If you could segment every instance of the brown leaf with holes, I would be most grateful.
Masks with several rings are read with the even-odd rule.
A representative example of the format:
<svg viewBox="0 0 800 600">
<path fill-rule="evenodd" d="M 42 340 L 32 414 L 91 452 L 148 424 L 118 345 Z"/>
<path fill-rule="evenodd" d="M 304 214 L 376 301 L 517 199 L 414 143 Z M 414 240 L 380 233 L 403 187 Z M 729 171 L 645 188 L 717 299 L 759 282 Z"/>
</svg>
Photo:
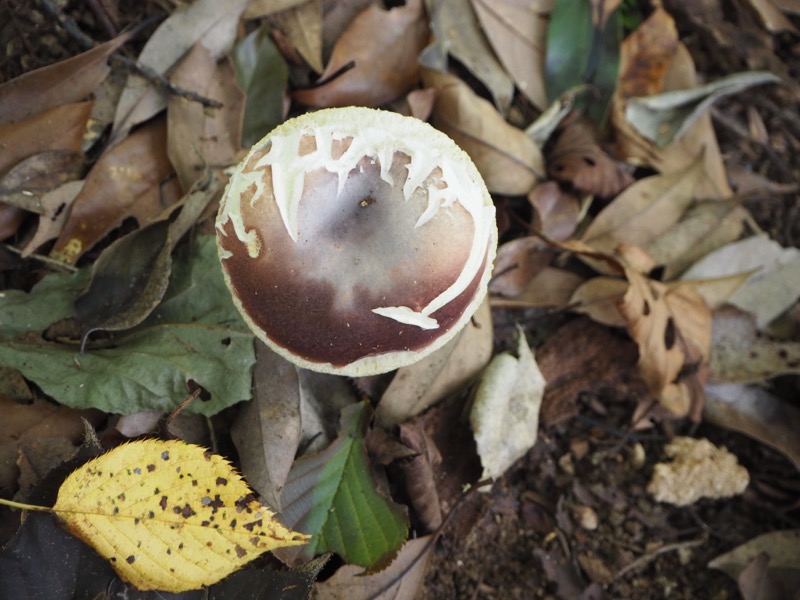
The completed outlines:
<svg viewBox="0 0 800 600">
<path fill-rule="evenodd" d="M 352 63 L 352 67 L 320 86 L 293 92 L 293 98 L 302 104 L 319 107 L 333 107 L 353 105 L 377 107 L 385 104 L 409 91 L 419 80 L 418 56 L 427 43 L 429 35 L 427 18 L 422 0 L 408 0 L 405 5 L 387 10 L 375 3 L 358 15 L 344 31 L 334 47 L 329 61 L 319 80 L 325 81 L 338 73 Z"/>
<path fill-rule="evenodd" d="M 638 371 L 657 401 L 673 417 L 689 417 L 699 420 L 703 402 L 702 384 L 707 379 L 711 345 L 711 313 L 700 294 L 686 284 L 671 287 L 648 278 L 627 266 L 625 270 L 630 285 L 618 308 L 627 322 L 628 332 L 639 348 Z M 650 415 L 650 406 L 640 406 L 633 418 L 637 424 Z"/>
<path fill-rule="evenodd" d="M 556 180 L 569 184 L 579 191 L 606 198 L 615 196 L 634 181 L 632 176 L 618 163 L 611 158 L 598 144 L 596 135 L 590 123 L 583 119 L 575 118 L 557 132 L 555 142 L 546 154 L 548 174 Z"/>
<path fill-rule="evenodd" d="M 74 263 L 87 251 L 128 217 L 136 219 L 140 226 L 155 220 L 165 208 L 181 198 L 181 190 L 167 155 L 166 128 L 166 119 L 156 119 L 140 128 L 121 142 L 106 150 L 90 171 L 83 188 L 74 202 L 68 220 L 51 253 L 53 257 L 68 263 Z"/>
</svg>

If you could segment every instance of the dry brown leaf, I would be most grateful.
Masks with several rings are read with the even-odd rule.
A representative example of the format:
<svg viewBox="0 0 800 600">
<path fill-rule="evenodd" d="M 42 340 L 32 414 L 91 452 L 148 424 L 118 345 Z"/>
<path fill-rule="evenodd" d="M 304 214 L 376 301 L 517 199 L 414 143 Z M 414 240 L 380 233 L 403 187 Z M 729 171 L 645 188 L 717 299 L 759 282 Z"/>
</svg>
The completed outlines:
<svg viewBox="0 0 800 600">
<path fill-rule="evenodd" d="M 436 96 L 436 90 L 432 88 L 425 88 L 411 91 L 406 97 L 410 116 L 425 121 L 429 119 L 434 107 Z"/>
<path fill-rule="evenodd" d="M 28 242 L 21 252 L 22 257 L 28 257 L 40 246 L 46 242 L 56 238 L 60 235 L 71 209 L 72 204 L 84 185 L 84 180 L 68 182 L 51 191 L 47 192 L 42 196 L 40 201 L 43 211 L 40 215 L 37 229 L 34 235 Z"/>
<path fill-rule="evenodd" d="M 499 194 L 518 195 L 527 194 L 544 175 L 544 165 L 540 149 L 523 131 L 508 124 L 489 102 L 479 97 L 462 81 L 454 76 L 425 69 L 423 75 L 426 86 L 437 88 L 438 92 L 431 123 L 452 138 L 473 159 L 489 190 Z"/>
<path fill-rule="evenodd" d="M 619 306 L 620 311 L 627 322 L 629 333 L 639 348 L 638 371 L 660 404 L 675 417 L 690 416 L 695 419 L 699 418 L 703 400 L 701 386 L 696 385 L 705 377 L 704 368 L 710 358 L 711 330 L 711 313 L 700 295 L 687 284 L 670 288 L 661 283 L 648 279 L 633 269 L 626 268 L 626 273 L 630 286 Z M 639 422 L 646 416 L 639 410 L 635 416 L 635 421 Z"/>
<path fill-rule="evenodd" d="M 50 150 L 67 150 L 78 153 L 81 149 L 81 141 L 92 106 L 91 100 L 56 107 L 37 114 L 26 120 L 10 124 L 0 125 L 0 146 L 3 150 L 0 154 L 0 175 L 4 175 L 15 165 L 22 160 L 33 155 Z"/>
<path fill-rule="evenodd" d="M 47 150 L 28 157 L 18 163 L 0 179 L 0 201 L 40 214 L 44 212 L 41 200 L 42 195 L 69 181 L 80 179 L 84 166 L 84 157 L 81 152 L 72 150 Z"/>
<path fill-rule="evenodd" d="M 570 120 L 555 133 L 554 141 L 546 153 L 548 174 L 556 180 L 569 184 L 579 191 L 607 198 L 614 197 L 633 182 L 633 177 L 618 163 L 611 158 L 598 144 L 595 133 L 590 123 L 583 119 L 575 118 Z"/>
<path fill-rule="evenodd" d="M 629 283 L 623 279 L 611 277 L 595 277 L 585 282 L 576 289 L 569 300 L 569 304 L 573 306 L 573 311 L 588 315 L 594 321 L 604 325 L 616 327 L 626 327 L 626 322 L 619 309 L 619 305 L 629 288 Z"/>
<path fill-rule="evenodd" d="M 391 383 L 381 398 L 376 411 L 376 420 L 384 427 L 398 424 L 423 411 L 466 385 L 479 373 L 488 362 L 492 353 L 492 322 L 488 301 L 484 301 L 476 312 L 471 321 L 455 338 L 423 360 L 410 366 L 399 369 Z"/>
<path fill-rule="evenodd" d="M 377 573 L 365 574 L 364 569 L 355 565 L 346 565 L 338 569 L 334 575 L 325 581 L 314 583 L 314 596 L 316 600 L 413 600 L 419 597 L 435 540 L 435 536 L 425 536 L 407 541 L 402 547 L 390 565 Z"/>
<path fill-rule="evenodd" d="M 209 112 L 199 103 L 175 96 L 168 100 L 168 127 L 167 152 L 184 188 L 188 190 L 207 168 L 217 172 L 233 163 L 241 147 L 241 135 L 245 98 L 240 88 L 236 84 L 235 73 L 229 58 L 218 63 L 201 43 L 196 43 L 171 77 L 173 83 L 186 89 L 192 89 L 205 96 L 222 102 L 223 107 Z"/>
<path fill-rule="evenodd" d="M 333 49 L 331 57 L 320 79 L 324 82 L 352 62 L 353 67 L 320 86 L 293 92 L 294 99 L 304 104 L 319 107 L 334 107 L 352 105 L 378 107 L 408 92 L 419 80 L 418 56 L 426 44 L 429 34 L 426 15 L 422 0 L 409 0 L 404 6 L 385 10 L 375 3 L 358 15 L 342 34 Z"/>
<path fill-rule="evenodd" d="M 305 0 L 301 3 L 295 2 L 295 6 L 273 15 L 272 22 L 279 31 L 284 34 L 293 47 L 313 70 L 317 73 L 321 73 L 324 69 L 322 52 L 323 33 L 323 11 L 322 0 Z"/>
<path fill-rule="evenodd" d="M 616 132 L 618 152 L 627 162 L 648 165 L 665 174 L 682 170 L 693 164 L 699 153 L 704 152 L 704 178 L 697 191 L 698 198 L 727 198 L 732 195 L 709 113 L 702 115 L 683 136 L 663 150 L 639 135 L 626 120 L 625 113 L 628 98 L 693 87 L 698 83 L 692 59 L 687 49 L 678 40 L 673 20 L 660 6 L 622 43 L 619 84 L 612 102 L 611 122 Z"/>
<path fill-rule="evenodd" d="M 521 2 L 517 0 L 470 0 L 484 31 L 502 64 L 512 76 L 519 90 L 540 110 L 544 110 L 548 103 L 545 91 L 544 72 L 544 59 L 548 18 L 555 0 L 537 0 L 533 2 Z"/>
<path fill-rule="evenodd" d="M 669 230 L 679 220 L 693 200 L 697 188 L 703 176 L 703 161 L 696 159 L 690 166 L 681 171 L 649 177 L 638 181 L 629 187 L 600 212 L 583 234 L 582 239 L 594 249 L 610 253 L 621 243 L 625 243 L 644 247 L 658 236 Z"/>
<path fill-rule="evenodd" d="M 402 423 L 397 430 L 401 442 L 416 453 L 413 457 L 398 462 L 397 467 L 402 475 L 406 491 L 420 525 L 424 531 L 433 532 L 437 530 L 442 523 L 442 511 L 435 481 L 435 471 L 441 463 L 441 456 L 433 441 L 417 423 Z"/>
<path fill-rule="evenodd" d="M 566 307 L 570 302 L 570 298 L 583 281 L 583 277 L 565 270 L 551 267 L 547 267 L 529 282 L 525 289 L 512 298 L 505 298 L 497 296 L 491 296 L 490 301 L 492 307 L 517 308 L 533 308 Z"/>
<path fill-rule="evenodd" d="M 52 257 L 72 264 L 126 218 L 133 216 L 141 226 L 158 217 L 164 209 L 181 197 L 180 187 L 173 175 L 173 170 L 166 153 L 166 124 L 164 119 L 158 119 L 143 126 L 123 141 L 107 150 L 95 164 L 87 176 L 85 184 L 74 203 L 66 224 L 51 252 Z"/>
<path fill-rule="evenodd" d="M 711 310 L 715 310 L 722 306 L 725 302 L 735 294 L 737 290 L 743 286 L 754 271 L 744 272 L 723 277 L 703 279 L 691 279 L 690 282 L 692 286 L 704 299 L 707 305 Z"/>
<path fill-rule="evenodd" d="M 30 72 L 0 85 L 0 96 L 3 100 L 0 104 L 0 123 L 7 124 L 27 119 L 38 113 L 66 104 L 77 103 L 91 94 L 107 76 L 110 68 L 107 64 L 107 58 L 131 37 L 132 32 L 128 32 L 77 56 Z"/>
<path fill-rule="evenodd" d="M 544 182 L 533 189 L 528 195 L 528 200 L 534 209 L 533 229 L 540 232 L 550 239 L 557 241 L 563 241 L 569 239 L 575 231 L 580 215 L 580 203 L 577 197 L 573 194 L 562 191 L 556 182 Z"/>
<path fill-rule="evenodd" d="M 493 276 L 489 286 L 490 293 L 510 297 L 518 296 L 526 289 L 530 281 L 540 273 L 550 262 L 554 255 L 552 248 L 545 242 L 538 237 L 528 236 L 509 241 L 499 247 L 495 260 Z"/>
</svg>

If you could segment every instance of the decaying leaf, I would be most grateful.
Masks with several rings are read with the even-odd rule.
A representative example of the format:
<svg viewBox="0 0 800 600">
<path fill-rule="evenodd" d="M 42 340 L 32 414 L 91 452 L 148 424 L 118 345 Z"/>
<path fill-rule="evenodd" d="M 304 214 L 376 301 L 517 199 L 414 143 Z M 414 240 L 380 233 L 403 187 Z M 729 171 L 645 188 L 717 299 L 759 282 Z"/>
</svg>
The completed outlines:
<svg viewBox="0 0 800 600">
<path fill-rule="evenodd" d="M 763 382 L 782 374 L 800 373 L 800 343 L 791 341 L 781 341 L 772 339 L 760 333 L 752 316 L 730 307 L 726 307 L 714 313 L 713 344 L 711 359 L 711 379 L 718 383 L 754 383 Z"/>
<path fill-rule="evenodd" d="M 577 190 L 605 198 L 610 198 L 615 196 L 633 182 L 632 176 L 607 154 L 598 144 L 595 131 L 587 121 L 579 118 L 570 118 L 555 134 L 555 139 L 546 153 L 548 174 L 555 179 L 569 184 Z"/>
<path fill-rule="evenodd" d="M 544 234 L 547 238 L 557 241 L 563 241 L 569 239 L 574 233 L 581 215 L 581 203 L 574 193 L 564 192 L 556 182 L 548 181 L 536 186 L 528 195 L 528 201 L 535 210 L 532 225 L 535 230 Z"/>
<path fill-rule="evenodd" d="M 495 261 L 494 274 L 489 287 L 491 293 L 509 297 L 517 296 L 525 290 L 532 279 L 545 269 L 553 258 L 553 250 L 541 239 L 534 236 L 527 236 L 506 242 L 499 247 Z"/>
<path fill-rule="evenodd" d="M 304 0 L 300 2 L 293 0 L 291 6 L 286 6 L 272 16 L 272 22 L 280 32 L 284 34 L 300 55 L 316 73 L 321 73 L 323 69 L 323 0 Z M 246 11 L 245 17 L 248 13 L 256 2 L 250 2 Z"/>
<path fill-rule="evenodd" d="M 506 352 L 495 356 L 483 374 L 477 388 L 473 405 L 470 414 L 470 421 L 483 467 L 483 478 L 498 478 L 532 447 L 536 441 L 538 432 L 539 411 L 546 383 L 538 367 L 522 330 L 518 328 L 517 358 Z"/>
<path fill-rule="evenodd" d="M 53 509 L 72 533 L 96 549 L 99 554 L 110 561 L 119 575 L 139 589 L 181 592 L 213 584 L 263 553 L 279 547 L 305 544 L 310 537 L 288 530 L 276 521 L 271 510 L 257 501 L 251 490 L 225 459 L 200 447 L 178 441 L 142 440 L 120 446 L 83 465 L 63 482 Z"/>
<path fill-rule="evenodd" d="M 380 494 L 373 476 L 364 445 L 364 435 L 371 410 L 366 402 L 351 404 L 342 410 L 340 435 L 328 448 L 319 453 L 302 457 L 293 464 L 282 497 L 284 522 L 289 526 L 309 533 L 314 536 L 311 542 L 300 550 L 307 557 L 326 552 L 336 552 L 349 563 L 372 568 L 394 555 L 406 540 L 407 518 L 400 507 Z"/>
</svg>

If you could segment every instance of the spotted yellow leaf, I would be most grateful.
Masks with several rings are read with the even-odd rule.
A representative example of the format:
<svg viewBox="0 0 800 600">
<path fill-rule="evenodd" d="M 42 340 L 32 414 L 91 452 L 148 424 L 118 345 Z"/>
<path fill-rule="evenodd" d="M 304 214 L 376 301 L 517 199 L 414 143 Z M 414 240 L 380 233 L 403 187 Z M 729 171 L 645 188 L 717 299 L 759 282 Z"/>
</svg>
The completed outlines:
<svg viewBox="0 0 800 600">
<path fill-rule="evenodd" d="M 309 537 L 285 528 L 273 518 L 274 513 L 256 499 L 252 491 L 226 460 L 200 447 L 179 441 L 142 440 L 122 445 L 85 464 L 66 478 L 61 487 L 53 510 L 65 523 L 69 531 L 90 545 L 113 565 L 119 576 L 139 589 L 179 592 L 197 589 L 217 582 L 267 550 L 306 543 Z"/>
</svg>

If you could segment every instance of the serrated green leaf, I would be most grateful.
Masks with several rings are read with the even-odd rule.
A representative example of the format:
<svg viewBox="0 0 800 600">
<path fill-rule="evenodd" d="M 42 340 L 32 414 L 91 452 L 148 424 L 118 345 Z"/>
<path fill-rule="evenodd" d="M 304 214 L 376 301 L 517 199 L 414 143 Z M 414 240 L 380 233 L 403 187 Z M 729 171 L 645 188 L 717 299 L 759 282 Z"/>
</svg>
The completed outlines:
<svg viewBox="0 0 800 600">
<path fill-rule="evenodd" d="M 611 14 L 602 28 L 596 28 L 593 23 L 591 0 L 562 0 L 555 3 L 548 28 L 545 65 L 545 80 L 548 98 L 552 103 L 563 93 L 581 86 L 588 86 L 586 93 L 576 101 L 576 109 L 581 109 L 598 125 L 603 126 L 607 118 L 612 96 L 615 89 L 619 66 L 619 55 L 622 38 L 622 20 L 619 9 Z"/>
<path fill-rule="evenodd" d="M 284 92 L 288 79 L 288 66 L 275 45 L 269 37 L 267 28 L 263 27 L 247 35 L 234 49 L 233 56 L 238 84 L 247 95 L 242 134 L 242 144 L 246 147 L 253 145 L 283 120 L 283 108 Z"/>
<path fill-rule="evenodd" d="M 23 310 L 23 299 L 15 293 L 0 302 L 0 364 L 15 368 L 62 404 L 77 408 L 95 407 L 108 412 L 127 414 L 150 410 L 168 411 L 176 407 L 188 393 L 187 383 L 192 380 L 209 392 L 210 400 L 193 402 L 189 410 L 209 415 L 250 397 L 251 373 L 254 360 L 253 336 L 234 308 L 222 277 L 213 236 L 202 236 L 191 254 L 176 257 L 172 278 L 163 303 L 138 328 L 113 340 L 113 346 L 79 352 L 77 346 L 43 339 L 40 331 L 53 321 L 70 315 L 70 307 L 88 278 L 88 271 L 80 276 L 49 276 L 26 297 L 30 306 Z M 6 319 L 16 316 L 33 325 L 26 329 L 7 325 Z M 40 314 L 51 315 L 45 320 Z M 48 302 L 55 303 L 53 311 Z"/>
<path fill-rule="evenodd" d="M 283 522 L 290 528 L 313 535 L 313 540 L 301 550 L 309 558 L 324 552 L 336 552 L 347 562 L 368 568 L 376 565 L 392 556 L 406 540 L 408 521 L 402 508 L 378 493 L 367 456 L 363 438 L 371 412 L 367 403 L 357 403 L 342 410 L 340 435 L 325 451 L 298 459 L 291 470 L 283 492 Z"/>
</svg>

